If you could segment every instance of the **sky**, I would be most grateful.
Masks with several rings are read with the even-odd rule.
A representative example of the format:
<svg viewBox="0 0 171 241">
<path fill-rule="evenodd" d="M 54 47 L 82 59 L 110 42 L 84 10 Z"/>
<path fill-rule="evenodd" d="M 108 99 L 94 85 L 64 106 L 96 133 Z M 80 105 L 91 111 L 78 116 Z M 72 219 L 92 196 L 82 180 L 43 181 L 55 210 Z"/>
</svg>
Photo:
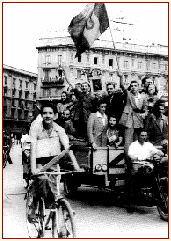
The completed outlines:
<svg viewBox="0 0 171 241">
<path fill-rule="evenodd" d="M 80 13 L 87 3 L 3 3 L 3 64 L 35 73 L 37 73 L 37 63 L 38 53 L 36 47 L 40 38 L 44 38 L 62 36 L 67 34 L 67 28 L 73 17 Z M 122 42 L 126 41 L 131 43 L 144 45 L 151 44 L 157 44 L 168 45 L 168 3 L 106 3 L 106 7 L 110 21 L 110 25 L 113 33 L 114 42 Z M 112 40 L 109 29 L 101 35 L 101 39 Z M 115 22 L 123 22 L 121 23 L 117 23 Z"/>
</svg>

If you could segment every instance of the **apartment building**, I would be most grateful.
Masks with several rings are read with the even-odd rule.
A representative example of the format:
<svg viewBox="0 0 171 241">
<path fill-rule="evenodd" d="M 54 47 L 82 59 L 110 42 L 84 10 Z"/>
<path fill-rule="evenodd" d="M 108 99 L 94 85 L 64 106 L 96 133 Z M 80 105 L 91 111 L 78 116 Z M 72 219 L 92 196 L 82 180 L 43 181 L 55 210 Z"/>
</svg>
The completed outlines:
<svg viewBox="0 0 171 241">
<path fill-rule="evenodd" d="M 141 87 L 142 83 L 142 79 L 146 76 L 152 77 L 155 83 L 158 87 L 161 93 L 168 93 L 168 46 L 156 45 L 146 46 L 127 43 L 115 43 L 116 47 L 115 51 L 112 41 L 100 40 L 95 41 L 93 47 L 88 51 L 82 54 L 80 58 L 75 58 L 76 49 L 70 36 L 65 37 L 45 38 L 39 40 L 39 46 L 37 47 L 38 53 L 38 81 L 37 85 L 38 91 L 38 99 L 59 99 L 62 91 L 68 87 L 68 81 L 74 84 L 81 84 L 85 79 L 89 81 L 93 92 L 101 91 L 105 93 L 107 82 L 115 82 L 119 88 L 119 79 L 117 76 L 117 72 L 118 66 L 123 75 L 124 75 L 125 85 L 129 85 L 131 80 L 136 79 Z"/>
<path fill-rule="evenodd" d="M 37 74 L 33 73 L 23 70 L 19 69 L 3 64 L 3 128 L 8 130 L 11 133 L 13 133 L 19 136 L 25 131 L 25 128 L 32 119 L 34 115 L 36 99 L 37 97 Z"/>
</svg>

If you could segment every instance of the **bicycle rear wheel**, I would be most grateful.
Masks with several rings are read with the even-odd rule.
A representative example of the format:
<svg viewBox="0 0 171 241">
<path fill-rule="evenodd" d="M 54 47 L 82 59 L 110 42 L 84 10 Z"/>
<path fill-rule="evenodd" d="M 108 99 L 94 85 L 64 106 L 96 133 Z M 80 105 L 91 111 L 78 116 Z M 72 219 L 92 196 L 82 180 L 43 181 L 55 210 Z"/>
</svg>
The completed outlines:
<svg viewBox="0 0 171 241">
<path fill-rule="evenodd" d="M 45 209 L 44 202 L 41 198 L 37 203 L 37 205 L 35 213 L 36 215 L 36 220 L 30 220 L 30 214 L 32 210 L 33 198 L 32 194 L 28 191 L 27 195 L 26 206 L 26 221 L 29 238 L 43 238 L 44 234 L 44 223 Z"/>
<path fill-rule="evenodd" d="M 52 220 L 52 237 L 55 238 L 76 238 L 76 231 L 74 219 L 74 213 L 68 201 L 64 199 L 62 199 L 58 201 L 58 205 L 56 210 L 57 211 L 53 213 Z"/>
</svg>

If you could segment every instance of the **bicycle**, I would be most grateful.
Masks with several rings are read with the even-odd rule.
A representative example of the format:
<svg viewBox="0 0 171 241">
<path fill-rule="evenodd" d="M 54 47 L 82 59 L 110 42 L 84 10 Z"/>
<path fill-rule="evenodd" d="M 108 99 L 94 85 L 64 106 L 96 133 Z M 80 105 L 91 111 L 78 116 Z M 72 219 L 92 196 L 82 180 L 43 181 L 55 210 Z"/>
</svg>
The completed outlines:
<svg viewBox="0 0 171 241">
<path fill-rule="evenodd" d="M 76 230 L 74 218 L 74 212 L 71 207 L 69 202 L 60 194 L 60 177 L 71 172 L 63 172 L 59 171 L 59 164 L 57 170 L 58 171 L 48 172 L 44 170 L 48 169 L 57 158 L 58 163 L 62 155 L 67 152 L 63 150 L 63 154 L 58 156 L 54 158 L 47 164 L 42 168 L 38 174 L 34 175 L 34 177 L 40 175 L 57 175 L 56 179 L 57 193 L 55 200 L 51 204 L 49 213 L 47 212 L 45 201 L 42 196 L 37 202 L 36 211 L 37 220 L 36 218 L 37 223 L 31 223 L 29 219 L 29 214 L 30 208 L 33 198 L 30 191 L 30 184 L 27 192 L 26 211 L 26 218 L 28 233 L 30 238 L 45 238 L 48 236 L 47 238 L 76 238 Z"/>
</svg>

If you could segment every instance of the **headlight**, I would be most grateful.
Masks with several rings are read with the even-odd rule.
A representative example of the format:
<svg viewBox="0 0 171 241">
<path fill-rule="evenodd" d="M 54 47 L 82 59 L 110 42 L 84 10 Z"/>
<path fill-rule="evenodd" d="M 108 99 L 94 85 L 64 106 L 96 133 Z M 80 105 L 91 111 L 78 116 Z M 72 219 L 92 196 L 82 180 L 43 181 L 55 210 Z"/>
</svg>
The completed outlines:
<svg viewBox="0 0 171 241">
<path fill-rule="evenodd" d="M 24 152 L 24 153 L 26 156 L 27 157 L 31 156 L 30 155 L 30 150 L 25 149 Z"/>
<path fill-rule="evenodd" d="M 102 166 L 99 164 L 98 163 L 95 167 L 95 171 L 100 172 L 102 170 Z"/>
<path fill-rule="evenodd" d="M 108 165 L 104 164 L 102 166 L 102 171 L 105 171 L 103 172 L 107 171 L 107 166 Z"/>
</svg>

